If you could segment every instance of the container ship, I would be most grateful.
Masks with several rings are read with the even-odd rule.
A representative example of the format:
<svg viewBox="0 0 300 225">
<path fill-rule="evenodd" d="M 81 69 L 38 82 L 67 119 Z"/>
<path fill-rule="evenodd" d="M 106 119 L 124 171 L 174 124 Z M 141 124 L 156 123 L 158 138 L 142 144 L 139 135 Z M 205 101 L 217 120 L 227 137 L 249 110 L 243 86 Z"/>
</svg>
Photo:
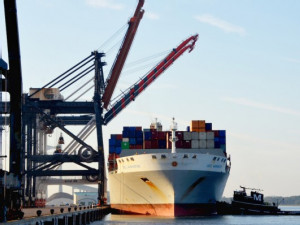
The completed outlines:
<svg viewBox="0 0 300 225">
<path fill-rule="evenodd" d="M 207 123 L 203 120 L 193 120 L 185 131 L 178 131 L 174 118 L 169 131 L 163 131 L 161 123 L 157 122 L 152 123 L 149 129 L 142 129 L 142 127 L 123 127 L 122 134 L 112 134 L 109 140 L 108 173 L 108 179 L 110 191 L 110 203 L 112 208 L 117 210 L 121 213 L 128 214 L 138 214 L 169 217 L 191 216 L 208 215 L 216 213 L 216 202 L 220 201 L 230 172 L 230 156 L 227 156 L 226 149 L 226 130 L 212 130 L 212 123 Z"/>
</svg>

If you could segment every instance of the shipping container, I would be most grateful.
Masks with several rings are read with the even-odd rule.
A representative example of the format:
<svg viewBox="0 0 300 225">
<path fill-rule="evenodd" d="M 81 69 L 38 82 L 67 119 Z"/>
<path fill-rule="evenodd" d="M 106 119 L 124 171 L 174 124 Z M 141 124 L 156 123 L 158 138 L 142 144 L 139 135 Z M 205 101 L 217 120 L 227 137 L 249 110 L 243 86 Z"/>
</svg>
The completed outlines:
<svg viewBox="0 0 300 225">
<path fill-rule="evenodd" d="M 183 148 L 188 149 L 192 148 L 191 147 L 191 140 L 183 140 Z"/>
<path fill-rule="evenodd" d="M 219 130 L 219 137 L 226 137 L 226 131 L 224 130 Z"/>
<path fill-rule="evenodd" d="M 178 139 L 179 140 L 183 140 L 183 132 L 181 131 L 176 131 L 175 134 Z"/>
<path fill-rule="evenodd" d="M 116 139 L 109 139 L 109 146 L 115 146 L 116 144 Z"/>
<path fill-rule="evenodd" d="M 207 131 L 211 131 L 212 129 L 212 123 L 205 123 L 205 130 Z"/>
<path fill-rule="evenodd" d="M 184 131 L 186 132 L 183 132 L 183 140 L 186 140 L 187 141 L 192 139 L 192 133 L 188 131 Z"/>
<path fill-rule="evenodd" d="M 151 149 L 152 148 L 151 141 L 152 140 L 144 140 L 144 144 L 143 145 L 144 149 Z"/>
<path fill-rule="evenodd" d="M 207 140 L 207 147 L 208 149 L 212 149 L 215 148 L 215 144 L 214 140 L 210 139 L 211 140 Z"/>
<path fill-rule="evenodd" d="M 136 138 L 136 145 L 143 145 L 143 138 Z"/>
<path fill-rule="evenodd" d="M 183 140 L 179 140 L 178 141 L 177 140 L 175 144 L 176 148 L 183 148 Z M 171 145 L 172 147 L 172 142 Z"/>
<path fill-rule="evenodd" d="M 166 149 L 166 140 L 158 140 L 158 148 L 161 149 Z"/>
<path fill-rule="evenodd" d="M 158 140 L 151 140 L 151 148 L 156 149 L 158 149 Z"/>
<path fill-rule="evenodd" d="M 226 144 L 226 138 L 224 137 L 219 137 L 219 141 L 221 145 Z"/>
<path fill-rule="evenodd" d="M 158 134 L 156 130 L 151 130 L 151 136 L 152 140 L 157 140 L 158 138 Z"/>
<path fill-rule="evenodd" d="M 129 141 L 127 142 L 122 142 L 121 146 L 123 150 L 124 149 L 129 149 Z"/>
<path fill-rule="evenodd" d="M 122 150 L 122 148 L 120 147 L 116 147 L 115 149 L 115 153 L 118 154 L 120 154 Z"/>
<path fill-rule="evenodd" d="M 215 134 L 215 133 L 211 131 L 212 132 L 206 132 L 206 139 L 210 140 L 214 140 Z"/>
<path fill-rule="evenodd" d="M 205 120 L 199 120 L 198 123 L 198 128 L 203 128 L 205 131 Z"/>
<path fill-rule="evenodd" d="M 199 140 L 191 140 L 191 148 L 194 149 L 198 149 L 199 147 Z"/>
<path fill-rule="evenodd" d="M 138 138 L 143 138 L 143 131 L 140 130 L 136 130 L 135 133 L 135 137 Z"/>
<path fill-rule="evenodd" d="M 152 132 L 150 131 L 145 131 L 144 134 L 144 140 L 151 140 L 152 138 Z"/>
<path fill-rule="evenodd" d="M 191 132 L 192 140 L 198 140 L 199 138 L 199 133 L 197 132 Z"/>
<path fill-rule="evenodd" d="M 206 149 L 207 147 L 207 141 L 205 140 L 199 140 L 199 148 L 202 149 Z"/>
<path fill-rule="evenodd" d="M 187 126 L 186 131 L 189 132 L 190 132 L 190 126 Z"/>
<path fill-rule="evenodd" d="M 205 132 L 199 132 L 199 139 L 202 140 L 206 140 L 207 138 L 207 133 Z"/>
<path fill-rule="evenodd" d="M 136 139 L 134 138 L 129 138 L 129 144 L 132 145 L 136 145 Z"/>
<path fill-rule="evenodd" d="M 122 142 L 129 142 L 129 138 L 122 138 Z"/>
<path fill-rule="evenodd" d="M 160 140 L 165 140 L 166 138 L 166 132 L 160 131 L 158 131 L 157 134 L 157 139 Z"/>
</svg>

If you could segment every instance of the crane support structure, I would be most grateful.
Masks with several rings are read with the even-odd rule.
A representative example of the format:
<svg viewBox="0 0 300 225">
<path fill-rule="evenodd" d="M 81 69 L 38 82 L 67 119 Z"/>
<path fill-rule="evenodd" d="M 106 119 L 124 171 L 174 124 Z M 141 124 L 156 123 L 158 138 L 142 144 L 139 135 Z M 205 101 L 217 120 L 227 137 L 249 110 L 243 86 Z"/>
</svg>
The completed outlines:
<svg viewBox="0 0 300 225">
<path fill-rule="evenodd" d="M 192 51 L 196 42 L 198 38 L 198 34 L 197 34 L 190 37 L 184 41 L 176 48 L 171 51 L 165 59 L 164 59 L 153 69 L 130 88 L 128 90 L 121 99 L 117 100 L 113 105 L 111 109 L 105 114 L 104 119 L 104 124 L 107 124 L 122 110 L 132 101 L 149 85 L 161 74 L 179 57 L 187 50 Z"/>
<path fill-rule="evenodd" d="M 120 48 L 117 56 L 112 67 L 109 75 L 106 81 L 106 86 L 105 91 L 102 97 L 103 106 L 106 110 L 110 102 L 113 92 L 115 88 L 125 62 L 130 49 L 134 38 L 141 19 L 142 19 L 144 12 L 144 10 L 140 9 L 143 7 L 144 1 L 145 0 L 139 0 L 136 10 L 133 17 L 131 18 L 129 22 L 129 26 L 125 36 L 122 44 Z"/>
</svg>

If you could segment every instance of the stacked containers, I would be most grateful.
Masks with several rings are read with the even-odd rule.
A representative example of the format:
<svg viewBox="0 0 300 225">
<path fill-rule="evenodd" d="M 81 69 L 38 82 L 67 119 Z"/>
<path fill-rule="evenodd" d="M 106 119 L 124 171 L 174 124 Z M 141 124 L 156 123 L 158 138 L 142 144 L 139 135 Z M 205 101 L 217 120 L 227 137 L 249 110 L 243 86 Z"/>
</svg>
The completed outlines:
<svg viewBox="0 0 300 225">
<path fill-rule="evenodd" d="M 120 134 L 111 134 L 111 138 L 109 140 L 109 153 L 113 153 L 120 154 L 122 150 L 121 145 L 122 147 L 122 135 Z"/>
<path fill-rule="evenodd" d="M 171 131 L 159 131 L 153 128 L 147 129 L 142 130 L 142 127 L 123 127 L 122 134 L 115 134 L 111 135 L 109 142 L 109 150 L 110 154 L 120 154 L 123 148 L 124 149 L 171 149 L 172 144 L 170 140 L 171 136 Z M 177 139 L 176 144 L 176 148 L 191 149 L 206 149 L 221 148 L 226 153 L 226 130 L 212 130 L 212 123 L 207 123 L 203 120 L 193 120 L 190 125 L 187 129 L 187 131 L 176 131 L 175 136 L 176 134 Z"/>
<path fill-rule="evenodd" d="M 122 147 L 124 149 L 142 149 L 143 147 L 143 136 L 142 127 L 123 127 L 123 131 L 122 132 L 123 136 Z"/>
</svg>

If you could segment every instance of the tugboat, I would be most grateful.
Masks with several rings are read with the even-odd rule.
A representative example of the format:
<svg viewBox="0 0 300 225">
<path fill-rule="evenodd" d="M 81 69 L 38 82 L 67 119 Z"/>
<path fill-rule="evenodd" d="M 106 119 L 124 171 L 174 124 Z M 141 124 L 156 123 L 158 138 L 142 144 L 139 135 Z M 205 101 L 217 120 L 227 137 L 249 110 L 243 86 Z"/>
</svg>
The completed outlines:
<svg viewBox="0 0 300 225">
<path fill-rule="evenodd" d="M 261 192 L 262 190 L 240 186 L 241 190 L 237 191 L 234 191 L 233 199 L 231 204 L 224 202 L 219 202 L 217 205 L 217 210 L 219 215 L 226 215 L 231 214 L 237 215 L 246 214 L 257 215 L 261 214 L 266 215 L 276 215 L 280 213 L 280 209 L 278 207 L 275 203 L 272 203 L 264 202 L 264 196 Z M 246 189 L 251 190 L 250 195 L 250 196 L 246 194 Z"/>
</svg>

